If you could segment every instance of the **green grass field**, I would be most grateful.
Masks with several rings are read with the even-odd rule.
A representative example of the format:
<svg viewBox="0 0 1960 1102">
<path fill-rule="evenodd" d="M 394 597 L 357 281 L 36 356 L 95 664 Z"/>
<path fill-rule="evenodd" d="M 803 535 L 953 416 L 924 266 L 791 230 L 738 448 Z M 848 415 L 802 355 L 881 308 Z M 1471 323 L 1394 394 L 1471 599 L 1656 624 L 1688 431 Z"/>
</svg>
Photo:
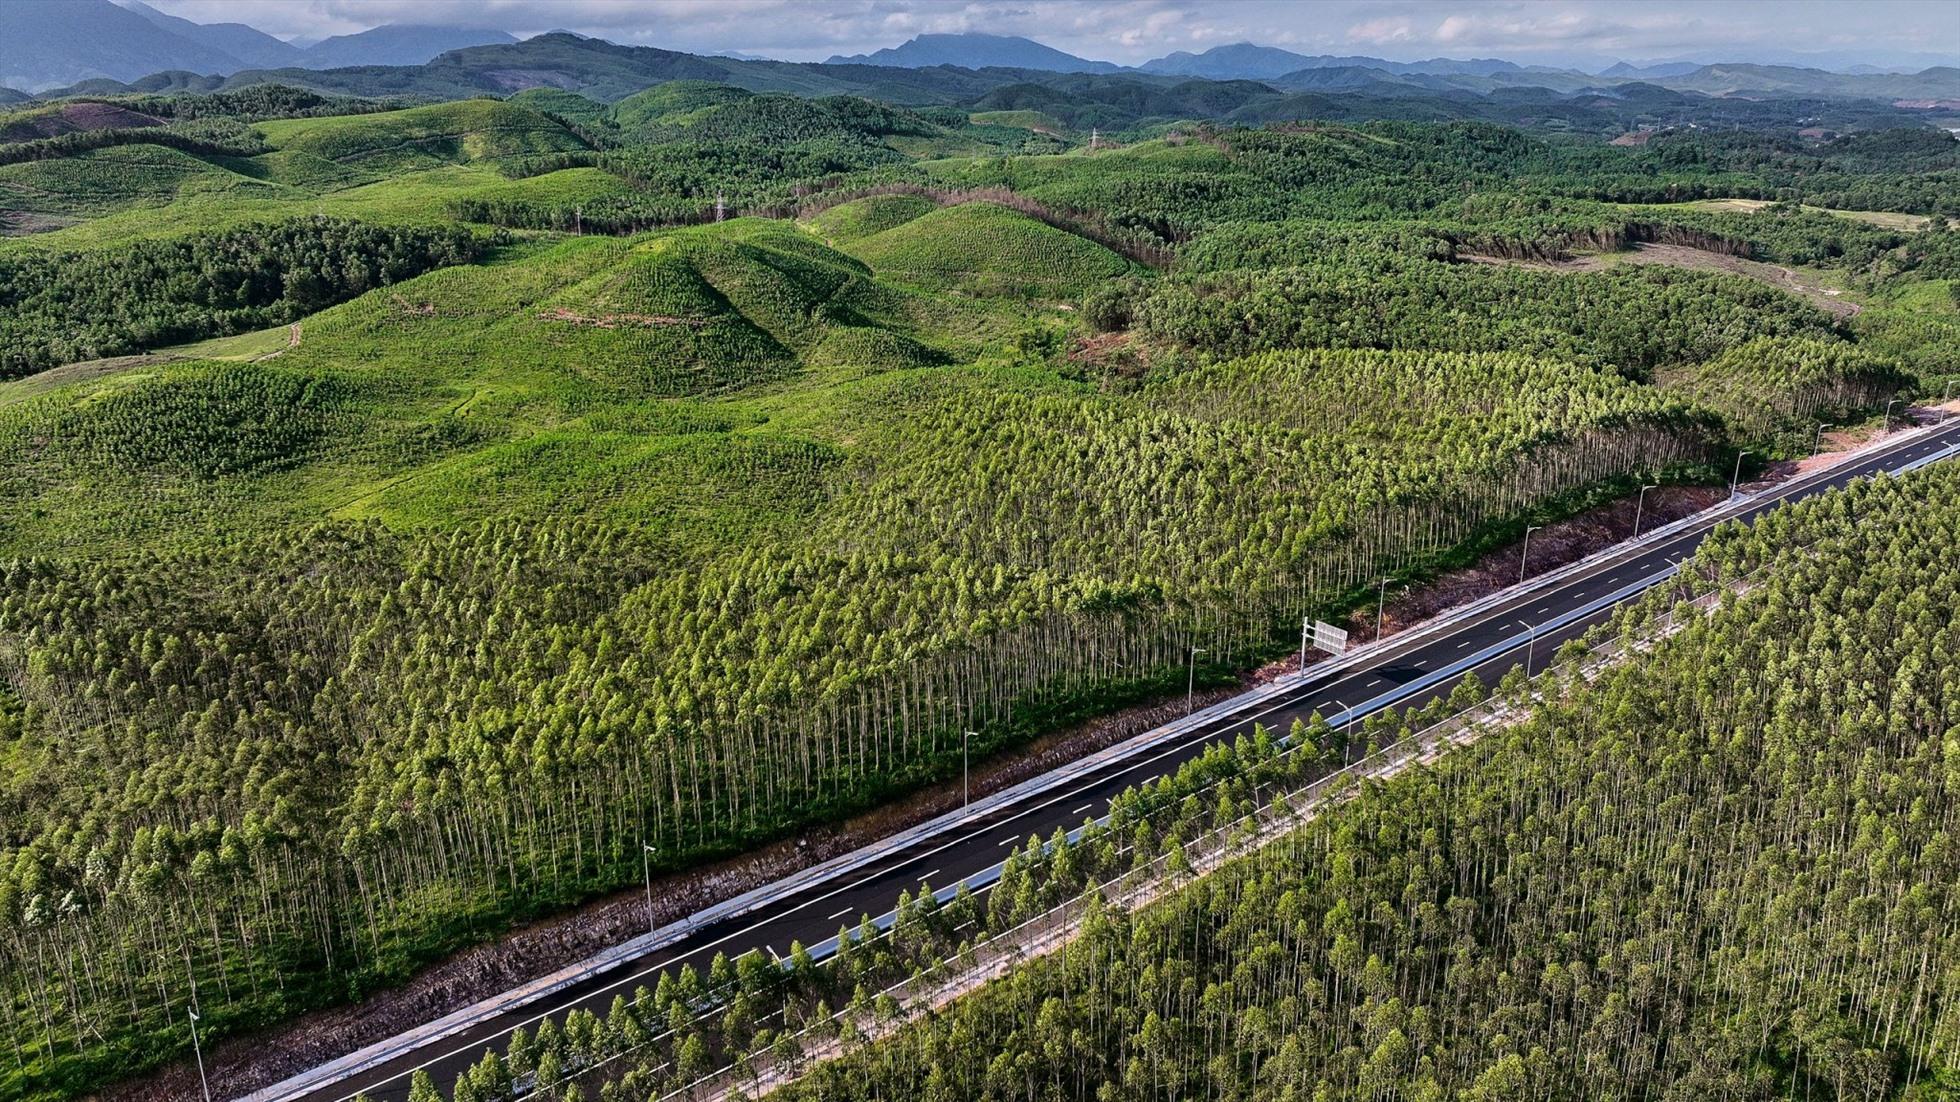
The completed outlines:
<svg viewBox="0 0 1960 1102">
<path fill-rule="evenodd" d="M 448 203 L 459 198 L 528 199 L 546 202 L 586 202 L 631 191 L 615 176 L 591 168 L 573 168 L 513 181 L 484 165 L 447 165 L 315 194 L 288 187 L 275 188 L 242 178 L 227 182 L 229 189 L 200 184 L 148 205 L 124 198 L 111 205 L 117 209 L 72 226 L 31 236 L 0 240 L 0 249 L 80 250 L 112 247 L 135 240 L 217 230 L 253 222 L 274 221 L 306 214 L 324 214 L 384 223 L 437 224 L 450 222 Z"/>
<path fill-rule="evenodd" d="M 383 175 L 441 164 L 478 162 L 513 156 L 585 149 L 587 144 L 555 121 L 527 107 L 497 100 L 468 100 L 375 114 L 280 120 L 258 123 L 255 127 L 275 148 L 313 154 L 327 160 Z"/>
</svg>

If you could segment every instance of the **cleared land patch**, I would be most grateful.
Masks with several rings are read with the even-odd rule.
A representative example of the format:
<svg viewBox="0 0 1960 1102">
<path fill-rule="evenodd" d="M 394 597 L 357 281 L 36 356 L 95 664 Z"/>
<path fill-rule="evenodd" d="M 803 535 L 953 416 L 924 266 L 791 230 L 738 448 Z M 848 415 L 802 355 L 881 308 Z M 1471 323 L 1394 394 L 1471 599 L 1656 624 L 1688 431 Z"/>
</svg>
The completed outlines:
<svg viewBox="0 0 1960 1102">
<path fill-rule="evenodd" d="M 1804 205 L 1802 210 L 1832 215 L 1895 230 L 1918 232 L 1925 229 L 1929 221 L 1927 215 L 1880 211 L 1866 211 L 1846 210 Z M 1721 212 L 1755 213 L 1773 205 L 1773 201 L 1739 198 L 1693 200 L 1680 205 L 1690 209 Z"/>
<path fill-rule="evenodd" d="M 1467 254 L 1461 258 L 1470 262 L 1522 267 L 1536 270 L 1570 272 L 1597 271 L 1620 263 L 1661 265 L 1701 270 L 1721 271 L 1745 276 L 1800 297 L 1839 319 L 1858 315 L 1864 306 L 1844 296 L 1838 288 L 1827 286 L 1818 274 L 1788 267 L 1681 245 L 1637 243 L 1629 251 L 1578 256 L 1565 260 L 1522 260 Z"/>
</svg>

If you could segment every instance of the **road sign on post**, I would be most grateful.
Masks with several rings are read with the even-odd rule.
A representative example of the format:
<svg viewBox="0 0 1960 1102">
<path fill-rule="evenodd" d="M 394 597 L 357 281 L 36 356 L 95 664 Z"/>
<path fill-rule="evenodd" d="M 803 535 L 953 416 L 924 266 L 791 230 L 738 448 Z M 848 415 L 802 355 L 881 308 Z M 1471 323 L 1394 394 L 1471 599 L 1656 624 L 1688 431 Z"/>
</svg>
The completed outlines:
<svg viewBox="0 0 1960 1102">
<path fill-rule="evenodd" d="M 1312 628 L 1312 641 L 1314 647 L 1331 655 L 1338 655 L 1344 653 L 1348 645 L 1348 634 L 1345 630 L 1320 621 L 1315 621 Z"/>
</svg>

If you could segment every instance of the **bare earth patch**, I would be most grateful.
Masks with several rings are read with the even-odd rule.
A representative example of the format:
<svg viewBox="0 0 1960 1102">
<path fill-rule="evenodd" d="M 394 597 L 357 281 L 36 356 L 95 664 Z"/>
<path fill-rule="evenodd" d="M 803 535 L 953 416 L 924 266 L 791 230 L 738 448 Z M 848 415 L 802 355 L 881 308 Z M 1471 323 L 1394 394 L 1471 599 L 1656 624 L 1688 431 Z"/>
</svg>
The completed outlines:
<svg viewBox="0 0 1960 1102">
<path fill-rule="evenodd" d="M 390 296 L 399 311 L 410 316 L 421 317 L 427 317 L 434 316 L 437 312 L 434 304 L 426 301 L 411 302 L 398 293 L 392 292 Z"/>
<path fill-rule="evenodd" d="M 1149 358 L 1146 346 L 1127 331 L 1118 331 L 1079 338 L 1072 342 L 1065 355 L 1071 363 L 1096 369 L 1105 373 L 1130 378 L 1140 378 L 1149 368 Z"/>
<path fill-rule="evenodd" d="M 707 325 L 708 319 L 631 313 L 615 313 L 596 315 L 583 315 L 562 307 L 541 310 L 538 316 L 542 320 L 563 322 L 576 325 L 603 328 L 617 328 L 623 325 L 647 327 L 664 326 L 681 326 L 697 328 Z"/>
<path fill-rule="evenodd" d="M 1519 261 L 1480 255 L 1465 255 L 1462 259 L 1476 263 L 1499 264 L 1548 271 L 1576 272 L 1601 270 L 1615 263 L 1657 264 L 1693 269 L 1723 271 L 1754 279 L 1803 298 L 1836 317 L 1845 318 L 1858 314 L 1863 309 L 1860 304 L 1844 299 L 1836 289 L 1823 286 L 1812 277 L 1784 266 L 1678 245 L 1639 242 L 1626 252 L 1588 255 L 1561 261 Z"/>
<path fill-rule="evenodd" d="M 35 114 L 0 129 L 0 142 L 19 142 L 52 137 L 75 132 L 114 128 L 145 128 L 163 125 L 163 120 L 116 104 L 94 101 L 81 101 L 62 105 L 56 109 Z"/>
<path fill-rule="evenodd" d="M 0 237 L 27 236 L 61 229 L 79 222 L 79 218 L 43 212 L 16 210 L 0 211 Z"/>
</svg>

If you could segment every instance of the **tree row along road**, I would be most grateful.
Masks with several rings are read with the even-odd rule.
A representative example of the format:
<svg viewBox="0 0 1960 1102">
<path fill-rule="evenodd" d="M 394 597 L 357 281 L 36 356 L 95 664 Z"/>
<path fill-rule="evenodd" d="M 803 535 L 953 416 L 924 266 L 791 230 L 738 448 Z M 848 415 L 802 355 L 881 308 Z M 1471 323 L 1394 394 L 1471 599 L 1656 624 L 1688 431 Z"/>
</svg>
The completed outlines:
<svg viewBox="0 0 1960 1102">
<path fill-rule="evenodd" d="M 778 897 L 745 914 L 708 921 L 637 956 L 626 956 L 533 1002 L 509 994 L 479 1004 L 466 1028 L 418 1028 L 248 1096 L 255 1102 L 341 1102 L 363 1092 L 379 1102 L 407 1099 L 411 1072 L 425 1068 L 444 1085 L 520 1024 L 533 1032 L 538 1022 L 580 1007 L 603 1016 L 614 997 L 652 980 L 662 970 L 690 963 L 703 970 L 718 951 L 734 958 L 752 950 L 786 956 L 793 941 L 813 947 L 818 957 L 834 945 L 838 929 L 868 913 L 886 921 L 898 894 L 928 884 L 947 897 L 962 883 L 982 894 L 992 885 L 1011 846 L 1102 816 L 1114 795 L 1174 770 L 1213 742 L 1250 732 L 1256 723 L 1277 734 L 1317 713 L 1338 730 L 1389 707 L 1422 704 L 1469 671 L 1491 684 L 1529 656 L 1533 671 L 1548 665 L 1558 646 L 1608 617 L 1617 605 L 1667 578 L 1721 519 L 1752 519 L 1779 506 L 1881 472 L 1899 472 L 1960 454 L 1960 418 L 1930 430 L 1900 435 L 1833 467 L 1743 499 L 1681 530 L 1623 546 L 1547 584 L 1520 587 L 1454 623 L 1389 641 L 1364 662 L 1305 679 L 1284 692 L 1257 691 L 1211 710 L 1223 716 L 1003 805 L 977 809 L 868 862 L 847 866 L 831 877 L 784 881 Z"/>
</svg>

